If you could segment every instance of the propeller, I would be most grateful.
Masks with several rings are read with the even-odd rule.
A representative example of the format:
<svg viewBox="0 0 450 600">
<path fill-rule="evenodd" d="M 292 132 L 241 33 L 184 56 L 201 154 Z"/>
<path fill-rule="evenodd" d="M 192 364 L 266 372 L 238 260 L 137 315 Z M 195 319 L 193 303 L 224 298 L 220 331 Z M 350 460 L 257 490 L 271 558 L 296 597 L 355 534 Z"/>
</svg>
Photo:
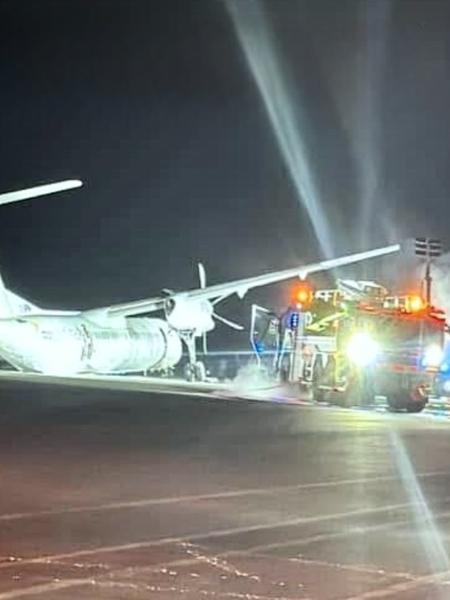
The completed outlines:
<svg viewBox="0 0 450 600">
<path fill-rule="evenodd" d="M 235 322 L 225 318 L 223 316 L 216 314 L 218 313 L 213 312 L 213 317 L 233 329 L 241 331 L 244 330 L 244 326 L 241 325 Z"/>
<path fill-rule="evenodd" d="M 204 266 L 203 263 L 199 262 L 198 265 L 198 269 L 199 283 L 200 289 L 204 289 L 206 286 L 206 271 Z"/>
<path fill-rule="evenodd" d="M 228 326 L 233 329 L 240 331 L 244 330 L 243 326 L 220 315 L 213 311 L 212 315 L 216 320 Z M 203 263 L 199 262 L 197 266 L 198 266 L 198 271 L 199 285 L 200 289 L 205 289 L 207 284 L 206 271 Z M 203 349 L 203 353 L 206 354 L 207 352 L 207 335 L 205 331 L 202 336 Z M 225 296 L 215 299 L 212 303 L 213 306 L 225 298 Z"/>
<path fill-rule="evenodd" d="M 198 271 L 199 283 L 200 289 L 204 289 L 206 286 L 206 271 L 204 266 L 202 262 L 198 262 Z M 207 353 L 207 335 L 205 330 L 202 335 L 202 338 L 203 352 L 205 356 Z"/>
</svg>

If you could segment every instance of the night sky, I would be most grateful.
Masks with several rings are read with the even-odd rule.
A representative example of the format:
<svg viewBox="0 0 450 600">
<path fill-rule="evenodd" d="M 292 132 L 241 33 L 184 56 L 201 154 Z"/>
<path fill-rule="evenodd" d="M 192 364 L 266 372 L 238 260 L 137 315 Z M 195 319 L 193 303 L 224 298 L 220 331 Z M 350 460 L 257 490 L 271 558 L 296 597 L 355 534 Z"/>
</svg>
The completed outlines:
<svg viewBox="0 0 450 600">
<path fill-rule="evenodd" d="M 195 284 L 195 261 L 204 260 L 211 284 L 321 258 L 321 251 L 279 148 L 258 89 L 248 67 L 225 2 L 218 0 L 40 0 L 0 1 L 1 192 L 65 178 L 80 178 L 86 183 L 82 189 L 1 208 L 0 231 L 2 273 L 9 286 L 41 305 L 76 309 L 158 294 L 163 287 L 188 288 Z M 298 128 L 329 224 L 335 251 L 345 253 L 397 241 L 400 236 L 435 235 L 449 243 L 450 179 L 450 2 L 377 1 L 274 0 L 260 4 L 285 73 L 293 106 L 298 109 Z M 251 294 L 248 301 L 280 301 L 281 292 L 275 289 Z M 237 305 L 233 300 L 221 311 L 231 317 Z"/>
</svg>

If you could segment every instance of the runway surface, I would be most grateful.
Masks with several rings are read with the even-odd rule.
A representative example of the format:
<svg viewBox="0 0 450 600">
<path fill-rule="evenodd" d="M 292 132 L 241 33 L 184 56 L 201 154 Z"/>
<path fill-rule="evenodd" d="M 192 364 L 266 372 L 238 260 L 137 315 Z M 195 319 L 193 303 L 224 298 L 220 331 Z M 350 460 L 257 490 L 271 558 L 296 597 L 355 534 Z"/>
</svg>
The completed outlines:
<svg viewBox="0 0 450 600">
<path fill-rule="evenodd" d="M 0 600 L 15 598 L 60 599 L 156 599 L 341 600 L 383 598 L 414 600 L 450 598 L 450 419 L 434 414 L 404 415 L 287 404 L 224 399 L 221 388 L 184 389 L 147 385 L 146 391 L 57 385 L 14 380 L 0 377 L 0 484 Z"/>
</svg>

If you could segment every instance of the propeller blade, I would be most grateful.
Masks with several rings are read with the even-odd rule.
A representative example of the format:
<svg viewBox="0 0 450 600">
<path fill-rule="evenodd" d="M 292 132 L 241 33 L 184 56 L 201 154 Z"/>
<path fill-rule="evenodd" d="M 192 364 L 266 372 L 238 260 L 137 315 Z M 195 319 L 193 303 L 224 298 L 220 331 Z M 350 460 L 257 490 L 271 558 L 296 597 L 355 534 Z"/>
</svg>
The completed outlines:
<svg viewBox="0 0 450 600">
<path fill-rule="evenodd" d="M 207 353 L 207 336 L 206 332 L 204 332 L 202 337 L 203 347 L 203 354 L 206 355 Z"/>
<path fill-rule="evenodd" d="M 204 289 L 206 286 L 206 272 L 204 266 L 200 261 L 198 264 L 198 266 L 199 284 L 201 289 Z"/>
<path fill-rule="evenodd" d="M 214 306 L 222 301 L 231 295 L 232 294 L 228 294 L 230 293 L 223 295 L 218 297 L 211 302 L 212 305 Z"/>
<path fill-rule="evenodd" d="M 242 331 L 244 328 L 243 326 L 225 318 L 221 316 L 214 312 L 213 317 L 224 324 L 236 330 Z"/>
</svg>

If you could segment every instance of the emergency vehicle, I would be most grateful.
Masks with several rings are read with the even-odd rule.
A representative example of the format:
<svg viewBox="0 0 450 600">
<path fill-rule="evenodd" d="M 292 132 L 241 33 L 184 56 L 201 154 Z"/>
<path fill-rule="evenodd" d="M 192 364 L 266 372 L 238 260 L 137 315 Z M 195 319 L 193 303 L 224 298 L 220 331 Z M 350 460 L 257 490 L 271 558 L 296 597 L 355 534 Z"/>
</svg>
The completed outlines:
<svg viewBox="0 0 450 600">
<path fill-rule="evenodd" d="M 436 379 L 444 360 L 444 338 L 446 323 L 444 312 L 428 304 L 419 294 L 390 296 L 386 288 L 374 282 L 366 281 L 338 280 L 337 289 L 312 291 L 304 282 L 296 293 L 296 300 L 284 317 L 280 319 L 280 346 L 277 361 L 279 375 L 289 356 L 289 376 L 283 378 L 310 387 L 315 401 L 335 403 L 344 406 L 372 404 L 377 396 L 384 396 L 391 410 L 421 411 L 435 391 Z"/>
</svg>

